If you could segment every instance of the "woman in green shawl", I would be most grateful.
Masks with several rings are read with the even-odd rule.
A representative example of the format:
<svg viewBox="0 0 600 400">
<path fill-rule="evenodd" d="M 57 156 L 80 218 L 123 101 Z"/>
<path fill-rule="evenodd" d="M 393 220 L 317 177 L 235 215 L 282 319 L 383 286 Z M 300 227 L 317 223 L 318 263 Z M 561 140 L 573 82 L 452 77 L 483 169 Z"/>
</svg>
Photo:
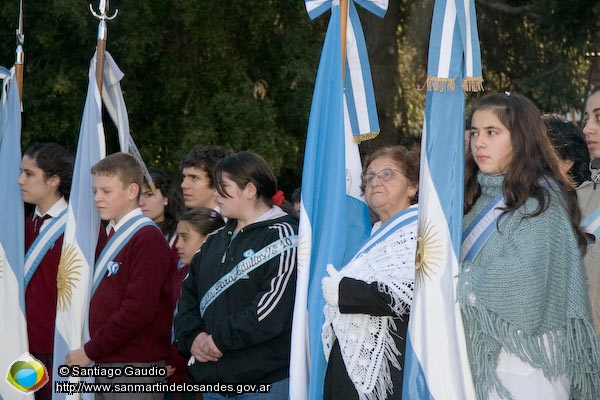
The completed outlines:
<svg viewBox="0 0 600 400">
<path fill-rule="evenodd" d="M 579 225 L 581 217 L 574 188 L 560 170 L 557 157 L 548 139 L 540 111 L 528 98 L 508 93 L 484 96 L 472 109 L 470 143 L 467 155 L 464 228 L 461 270 L 459 274 L 458 295 L 464 323 L 468 354 L 478 399 L 600 399 L 600 358 L 591 321 L 585 274 L 582 259 L 587 240 Z"/>
</svg>

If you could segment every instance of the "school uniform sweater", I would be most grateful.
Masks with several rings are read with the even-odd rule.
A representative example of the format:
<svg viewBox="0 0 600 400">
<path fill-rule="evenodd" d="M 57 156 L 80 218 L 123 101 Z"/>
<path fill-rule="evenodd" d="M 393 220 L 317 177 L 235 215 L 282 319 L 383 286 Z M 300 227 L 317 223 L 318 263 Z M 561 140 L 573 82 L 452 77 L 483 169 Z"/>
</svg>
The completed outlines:
<svg viewBox="0 0 600 400">
<path fill-rule="evenodd" d="M 229 220 L 226 226 L 209 237 L 198 254 L 192 260 L 188 277 L 184 282 L 175 320 L 175 334 L 180 350 L 189 357 L 193 341 L 201 331 L 212 335 L 215 345 L 224 355 L 216 362 L 195 362 L 188 370 L 198 383 L 272 383 L 289 377 L 289 358 L 291 338 L 291 325 L 296 283 L 296 247 L 291 247 L 250 272 L 241 274 L 241 278 L 225 290 L 206 307 L 204 315 L 200 315 L 201 300 L 214 284 L 233 270 L 243 260 L 254 262 L 254 254 L 259 254 L 260 250 L 281 240 L 296 240 L 298 221 L 296 217 L 287 215 L 250 224 L 241 230 L 232 239 L 237 220 Z"/>
<path fill-rule="evenodd" d="M 29 351 L 33 353 L 49 354 L 53 353 L 54 327 L 56 314 L 57 294 L 57 276 L 63 240 L 62 234 L 47 252 L 29 281 L 25 294 L 26 314 L 29 345 Z M 30 216 L 25 223 L 26 252 L 29 249 L 35 238 L 33 232 L 33 220 Z"/>
<path fill-rule="evenodd" d="M 150 362 L 168 359 L 170 351 L 172 317 L 174 308 L 172 288 L 172 280 L 173 267 L 170 249 L 163 235 L 156 226 L 145 226 L 136 232 L 113 260 L 120 264 L 118 271 L 110 276 L 105 275 L 91 298 L 89 315 L 90 339 L 84 346 L 87 356 L 98 363 L 119 362 Z"/>
<path fill-rule="evenodd" d="M 26 315 L 29 346 L 30 353 L 53 354 L 54 331 L 57 301 L 57 276 L 63 241 L 63 235 L 60 235 L 49 249 L 32 276 L 25 292 Z M 29 216 L 25 222 L 25 251 L 27 252 L 35 240 L 33 216 Z M 46 214 L 56 217 L 67 207 L 66 201 L 62 198 L 48 210 Z M 42 224 L 42 228 L 47 226 L 53 220 L 49 219 Z"/>
</svg>

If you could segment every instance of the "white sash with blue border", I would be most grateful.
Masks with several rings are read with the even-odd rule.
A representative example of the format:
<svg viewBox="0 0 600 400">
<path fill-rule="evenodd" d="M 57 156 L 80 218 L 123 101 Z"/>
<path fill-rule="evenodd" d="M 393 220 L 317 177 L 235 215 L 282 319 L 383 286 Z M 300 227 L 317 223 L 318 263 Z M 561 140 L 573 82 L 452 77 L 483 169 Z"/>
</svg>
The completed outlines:
<svg viewBox="0 0 600 400">
<path fill-rule="evenodd" d="M 501 224 L 508 214 L 502 215 L 505 204 L 502 192 L 486 206 L 476 217 L 463 233 L 463 239 L 461 247 L 461 261 L 473 261 L 479 252 L 496 228 L 496 223 Z"/>
<path fill-rule="evenodd" d="M 486 242 L 495 230 L 506 218 L 511 213 L 503 213 L 502 209 L 506 207 L 502 192 L 497 197 L 492 200 L 476 217 L 466 230 L 463 233 L 463 241 L 461 247 L 461 261 L 465 261 L 469 262 L 473 261 Z M 559 187 L 554 181 L 546 177 L 540 179 L 540 185 L 547 189 L 559 191 Z"/>
<path fill-rule="evenodd" d="M 351 261 L 357 258 L 371 250 L 371 248 L 381 241 L 384 240 L 397 230 L 417 220 L 418 216 L 418 205 L 415 204 L 396 214 L 387 221 L 365 241 Z"/>
<path fill-rule="evenodd" d="M 297 247 L 299 242 L 298 235 L 293 235 L 282 238 L 266 246 L 262 249 L 241 261 L 227 274 L 217 281 L 205 294 L 202 298 L 200 304 L 200 312 L 202 318 L 207 308 L 207 307 L 230 287 L 240 279 L 270 260 L 282 253 L 293 248 Z"/>
<path fill-rule="evenodd" d="M 59 237 L 64 233 L 67 219 L 67 210 L 66 208 L 56 217 L 51 219 L 41 231 L 30 247 L 25 256 L 24 273 L 24 287 L 26 288 L 36 270 L 48 251 L 54 244 Z"/>
<path fill-rule="evenodd" d="M 140 228 L 149 225 L 155 225 L 153 221 L 148 217 L 144 215 L 136 215 L 128 221 L 117 231 L 113 235 L 107 243 L 95 264 L 92 291 L 92 296 L 103 278 L 117 273 L 118 269 L 118 265 L 113 260 Z M 108 275 L 105 274 L 108 269 Z"/>
<path fill-rule="evenodd" d="M 591 234 L 595 236 L 596 240 L 598 240 L 600 233 L 600 207 L 595 209 L 595 210 L 582 220 L 581 225 L 584 231 Z"/>
</svg>

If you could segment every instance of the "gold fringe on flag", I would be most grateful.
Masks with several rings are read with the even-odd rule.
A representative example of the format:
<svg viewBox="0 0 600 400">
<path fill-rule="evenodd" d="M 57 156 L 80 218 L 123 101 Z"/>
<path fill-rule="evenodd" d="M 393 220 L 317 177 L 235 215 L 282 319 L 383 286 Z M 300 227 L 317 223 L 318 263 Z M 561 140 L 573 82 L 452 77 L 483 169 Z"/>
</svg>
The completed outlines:
<svg viewBox="0 0 600 400">
<path fill-rule="evenodd" d="M 483 84 L 483 78 L 481 77 L 467 77 L 463 79 L 462 86 L 464 91 L 467 92 L 479 92 L 484 91 Z"/>
<path fill-rule="evenodd" d="M 455 78 L 448 78 L 428 77 L 426 83 L 427 91 L 440 91 L 438 92 L 455 91 Z"/>
<path fill-rule="evenodd" d="M 378 136 L 379 132 L 379 131 L 375 132 L 372 132 L 364 134 L 359 135 L 357 136 L 353 136 L 353 141 L 355 144 L 359 144 L 364 141 L 368 140 L 373 139 Z"/>
</svg>

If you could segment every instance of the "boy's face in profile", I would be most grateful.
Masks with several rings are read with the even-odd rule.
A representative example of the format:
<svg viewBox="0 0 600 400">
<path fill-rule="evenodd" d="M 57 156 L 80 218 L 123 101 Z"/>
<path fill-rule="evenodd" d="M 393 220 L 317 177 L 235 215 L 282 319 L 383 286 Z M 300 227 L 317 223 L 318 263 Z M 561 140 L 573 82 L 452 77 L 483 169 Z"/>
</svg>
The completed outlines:
<svg viewBox="0 0 600 400">
<path fill-rule="evenodd" d="M 138 185 L 134 183 L 127 186 L 122 182 L 120 176 L 116 174 L 112 175 L 97 174 L 93 176 L 92 188 L 94 195 L 94 201 L 100 215 L 103 220 L 113 220 L 116 224 L 125 215 L 137 207 L 137 200 L 139 189 Z"/>
</svg>

